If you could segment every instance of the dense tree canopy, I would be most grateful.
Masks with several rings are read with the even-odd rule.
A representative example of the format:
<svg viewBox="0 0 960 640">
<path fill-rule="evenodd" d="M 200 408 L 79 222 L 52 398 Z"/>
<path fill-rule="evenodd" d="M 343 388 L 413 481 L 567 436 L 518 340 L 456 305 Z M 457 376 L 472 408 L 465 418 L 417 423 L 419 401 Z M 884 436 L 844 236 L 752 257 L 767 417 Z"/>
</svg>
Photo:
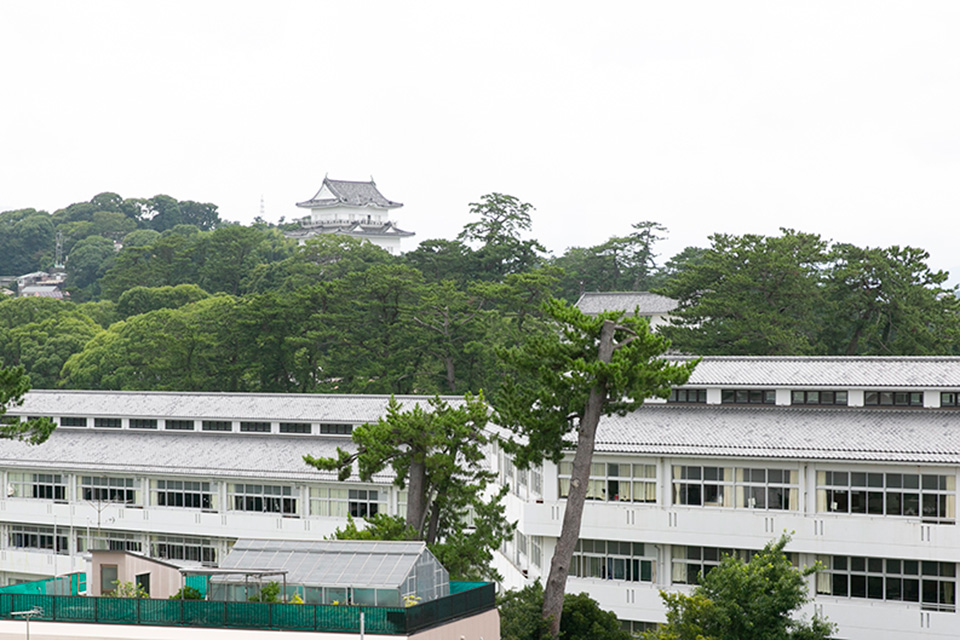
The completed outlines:
<svg viewBox="0 0 960 640">
<path fill-rule="evenodd" d="M 602 610 L 594 599 L 584 592 L 579 594 L 568 594 L 564 595 L 559 634 L 559 640 L 631 640 L 631 635 L 622 629 L 619 621 L 613 612 Z M 498 598 L 498 608 L 500 615 L 500 632 L 502 640 L 541 640 L 545 637 L 549 637 L 549 632 L 540 613 L 543 606 L 544 595 L 542 585 L 539 581 L 519 591 L 509 591 Z"/>
</svg>

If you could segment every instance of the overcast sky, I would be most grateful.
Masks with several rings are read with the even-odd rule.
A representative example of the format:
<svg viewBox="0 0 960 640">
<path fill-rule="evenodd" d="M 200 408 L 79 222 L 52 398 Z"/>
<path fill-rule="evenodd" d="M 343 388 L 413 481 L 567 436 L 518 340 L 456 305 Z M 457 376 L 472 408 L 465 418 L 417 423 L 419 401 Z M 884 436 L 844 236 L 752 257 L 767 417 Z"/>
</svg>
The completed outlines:
<svg viewBox="0 0 960 640">
<path fill-rule="evenodd" d="M 468 203 L 496 190 L 534 204 L 534 234 L 554 253 L 629 232 L 631 223 L 651 219 L 668 227 L 670 238 L 659 246 L 664 259 L 690 245 L 707 246 L 710 232 L 774 234 L 784 226 L 863 246 L 912 245 L 929 250 L 931 264 L 960 276 L 960 178 L 960 2 L 502 2 L 78 2 L 1 1 L 0 9 L 0 210 L 30 207 L 51 211 L 109 190 L 131 198 L 160 194 L 218 204 L 222 218 L 250 223 L 264 200 L 266 220 L 303 216 L 294 203 L 312 197 L 325 177 L 364 180 L 372 174 L 386 197 L 406 204 L 395 216 L 401 227 L 418 233 L 415 240 L 454 236 L 468 219 Z"/>
</svg>

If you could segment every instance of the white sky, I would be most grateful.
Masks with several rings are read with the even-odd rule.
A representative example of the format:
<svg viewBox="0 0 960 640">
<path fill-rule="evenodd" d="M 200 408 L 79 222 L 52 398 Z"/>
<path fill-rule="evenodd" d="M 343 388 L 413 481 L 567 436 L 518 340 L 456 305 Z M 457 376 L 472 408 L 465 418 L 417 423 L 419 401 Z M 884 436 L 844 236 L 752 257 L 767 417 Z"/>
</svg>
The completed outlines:
<svg viewBox="0 0 960 640">
<path fill-rule="evenodd" d="M 250 223 L 264 196 L 267 220 L 306 215 L 293 204 L 313 196 L 326 173 L 337 179 L 375 179 L 386 197 L 406 204 L 394 217 L 420 239 L 454 236 L 468 219 L 468 203 L 491 191 L 507 192 L 535 205 L 534 234 L 555 253 L 627 233 L 634 221 L 655 220 L 670 228 L 670 239 L 659 246 L 664 259 L 688 245 L 706 246 L 710 232 L 775 234 L 781 225 L 864 246 L 915 245 L 931 251 L 931 264 L 960 276 L 957 242 L 960 190 L 960 3 L 956 2 L 492 2 L 101 2 L 1 1 L 0 6 L 0 210 L 29 207 L 51 211 L 108 190 L 129 198 L 162 194 L 218 204 L 222 218 Z"/>
</svg>

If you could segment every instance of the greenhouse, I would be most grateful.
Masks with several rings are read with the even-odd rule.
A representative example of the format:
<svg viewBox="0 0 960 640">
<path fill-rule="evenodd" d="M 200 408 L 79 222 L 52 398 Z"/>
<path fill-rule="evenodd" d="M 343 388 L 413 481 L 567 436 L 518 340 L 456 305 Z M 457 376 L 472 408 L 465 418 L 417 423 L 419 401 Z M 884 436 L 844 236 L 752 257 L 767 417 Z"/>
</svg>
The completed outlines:
<svg viewBox="0 0 960 640">
<path fill-rule="evenodd" d="M 306 604 L 345 604 L 390 607 L 407 606 L 437 599 L 451 594 L 448 573 L 423 542 L 365 541 L 321 541 L 242 539 L 237 541 L 220 566 L 231 573 L 211 571 L 209 594 L 210 600 L 243 601 L 257 594 L 265 584 L 259 576 L 269 573 L 285 575 L 284 600 L 289 601 L 296 595 Z"/>
</svg>

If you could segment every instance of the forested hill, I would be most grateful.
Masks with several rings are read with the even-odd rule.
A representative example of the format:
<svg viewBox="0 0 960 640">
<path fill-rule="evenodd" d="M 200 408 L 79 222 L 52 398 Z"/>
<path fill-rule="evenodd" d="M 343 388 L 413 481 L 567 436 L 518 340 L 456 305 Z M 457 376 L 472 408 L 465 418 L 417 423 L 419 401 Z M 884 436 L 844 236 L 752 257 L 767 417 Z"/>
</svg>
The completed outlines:
<svg viewBox="0 0 960 640">
<path fill-rule="evenodd" d="M 321 236 L 300 247 L 262 220 L 249 227 L 221 222 L 216 206 L 160 196 L 141 201 L 106 193 L 50 214 L 30 209 L 0 213 L 0 273 L 15 275 L 52 267 L 56 232 L 62 233 L 71 301 L 31 298 L 4 299 L 0 304 L 0 364 L 25 366 L 35 387 L 283 392 L 458 393 L 483 389 L 495 395 L 500 378 L 495 351 L 543 331 L 539 306 L 548 295 L 574 302 L 582 290 L 654 290 L 679 300 L 675 326 L 665 328 L 677 350 L 705 354 L 960 354 L 960 315 L 954 290 L 943 288 L 948 274 L 929 270 L 925 251 L 908 247 L 868 248 L 829 243 L 816 235 L 784 230 L 778 237 L 711 235 L 709 248 L 689 248 L 664 262 L 657 259 L 656 244 L 668 230 L 653 222 L 641 222 L 595 247 L 573 247 L 554 257 L 529 235 L 532 207 L 510 196 L 489 193 L 471 206 L 471 220 L 456 239 L 427 239 L 415 250 L 398 257 L 347 237 Z"/>
</svg>

